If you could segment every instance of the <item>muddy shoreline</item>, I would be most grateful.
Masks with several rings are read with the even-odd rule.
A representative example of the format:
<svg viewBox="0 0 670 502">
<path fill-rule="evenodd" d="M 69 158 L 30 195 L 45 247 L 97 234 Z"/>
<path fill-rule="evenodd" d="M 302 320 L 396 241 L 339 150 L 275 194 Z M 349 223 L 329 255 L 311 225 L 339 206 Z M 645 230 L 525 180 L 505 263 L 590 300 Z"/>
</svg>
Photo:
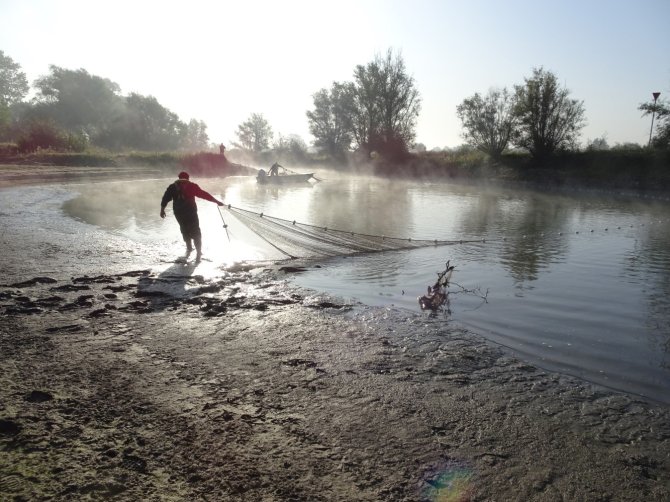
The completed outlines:
<svg viewBox="0 0 670 502">
<path fill-rule="evenodd" d="M 96 228 L 33 228 L 40 213 L 24 215 L 11 190 L 0 189 L 3 198 L 0 264 L 5 273 L 0 290 L 0 497 L 9 500 L 265 500 L 269 501 L 590 500 L 670 500 L 670 408 L 530 366 L 474 334 L 451 325 L 443 318 L 351 304 L 291 286 L 285 275 L 297 272 L 277 264 L 248 264 L 201 276 L 197 265 L 147 266 L 140 256 L 124 253 L 125 241 L 112 239 L 101 245 Z"/>
</svg>

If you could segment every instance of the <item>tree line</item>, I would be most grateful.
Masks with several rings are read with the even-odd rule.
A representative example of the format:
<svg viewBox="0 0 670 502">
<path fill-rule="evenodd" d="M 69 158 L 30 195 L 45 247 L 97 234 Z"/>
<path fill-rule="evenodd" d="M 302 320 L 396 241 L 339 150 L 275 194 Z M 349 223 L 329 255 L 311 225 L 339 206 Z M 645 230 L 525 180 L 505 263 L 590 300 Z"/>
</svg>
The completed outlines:
<svg viewBox="0 0 670 502">
<path fill-rule="evenodd" d="M 306 112 L 310 134 L 315 138 L 312 145 L 320 152 L 337 161 L 345 161 L 353 149 L 369 158 L 372 151 L 399 161 L 407 154 L 415 139 L 415 128 L 421 105 L 421 99 L 412 77 L 408 74 L 402 57 L 389 49 L 384 55 L 378 55 L 368 64 L 355 66 L 353 82 L 334 82 L 330 89 L 321 89 L 313 95 L 314 108 Z M 253 113 L 237 130 L 238 141 L 234 145 L 245 150 L 259 153 L 269 148 L 273 135 L 271 126 L 261 113 Z M 274 149 L 288 148 L 297 151 L 305 144 L 294 135 L 285 138 L 281 137 L 273 145 Z"/>
<path fill-rule="evenodd" d="M 48 74 L 33 82 L 34 98 L 25 101 L 30 88 L 20 66 L 0 50 L 0 141 L 15 141 L 21 151 L 31 151 L 39 147 L 83 151 L 92 145 L 115 151 L 131 150 L 150 151 L 199 151 L 210 149 L 206 123 L 195 119 L 185 122 L 151 96 L 136 94 L 122 95 L 119 86 L 111 80 L 90 74 L 85 69 L 71 70 L 52 65 Z M 312 145 L 321 153 L 335 160 L 344 161 L 354 152 L 368 159 L 374 152 L 391 161 L 403 161 L 415 145 L 416 125 L 421 108 L 421 97 L 413 78 L 408 72 L 401 55 L 390 49 L 366 64 L 354 66 L 352 81 L 333 82 L 329 89 L 321 89 L 313 95 L 313 108 L 306 113 L 309 130 L 314 139 Z M 584 102 L 571 98 L 569 90 L 560 86 L 556 74 L 537 67 L 523 82 L 512 89 L 492 89 L 486 94 L 477 93 L 463 100 L 456 111 L 462 125 L 464 142 L 495 159 L 514 146 L 527 151 L 535 158 L 545 158 L 557 152 L 576 149 L 580 132 L 585 124 Z M 295 158 L 306 155 L 307 144 L 298 135 L 274 136 L 271 126 L 261 113 L 251 113 L 248 119 L 238 126 L 234 146 L 245 151 L 259 153 L 269 149 L 290 154 Z M 663 100 L 639 104 L 643 114 L 653 114 L 658 123 L 652 146 L 668 149 L 670 141 L 670 106 Z M 605 148 L 604 138 L 588 146 Z"/>
<path fill-rule="evenodd" d="M 193 119 L 186 124 L 173 112 L 161 105 L 155 97 L 131 93 L 126 96 L 121 94 L 119 85 L 108 79 L 92 75 L 83 69 L 71 70 L 51 65 L 48 74 L 37 79 L 33 84 L 35 95 L 30 101 L 23 101 L 30 89 L 24 73 L 20 71 L 20 67 L 0 50 L 0 139 L 16 141 L 21 151 L 31 151 L 38 147 L 82 151 L 92 145 L 115 151 L 126 149 L 153 151 L 208 148 L 207 126 L 204 122 Z"/>
<path fill-rule="evenodd" d="M 485 95 L 477 93 L 463 101 L 457 108 L 457 114 L 462 123 L 464 131 L 463 136 L 468 144 L 496 159 L 512 146 L 527 150 L 534 158 L 544 159 L 560 151 L 575 151 L 578 147 L 579 132 L 585 124 L 585 110 L 583 102 L 571 98 L 567 89 L 561 87 L 555 74 L 542 68 L 536 68 L 522 85 L 515 85 L 512 92 L 506 88 L 492 89 Z M 645 115 L 652 113 L 660 120 L 652 143 L 655 147 L 667 149 L 670 145 L 670 106 L 661 100 L 653 103 L 642 103 L 638 108 Z M 607 149 L 608 145 L 603 137 L 588 144 L 588 149 Z"/>
</svg>

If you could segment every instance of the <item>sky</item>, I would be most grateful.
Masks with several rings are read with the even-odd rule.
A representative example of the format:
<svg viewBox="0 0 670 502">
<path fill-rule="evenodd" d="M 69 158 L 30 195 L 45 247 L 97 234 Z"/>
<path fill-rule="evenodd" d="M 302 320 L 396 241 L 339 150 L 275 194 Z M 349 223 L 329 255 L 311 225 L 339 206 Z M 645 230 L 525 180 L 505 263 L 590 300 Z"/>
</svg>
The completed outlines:
<svg viewBox="0 0 670 502">
<path fill-rule="evenodd" d="M 49 73 L 50 64 L 72 70 L 81 69 L 119 84 L 123 96 L 133 92 L 153 97 L 187 123 L 191 118 L 206 122 L 211 143 L 233 144 L 238 126 L 255 113 L 263 114 L 276 135 L 297 134 L 311 145 L 306 111 L 313 109 L 313 94 L 337 81 L 353 81 L 353 70 L 391 49 L 402 56 L 423 103 L 416 127 L 416 141 L 431 149 L 462 145 L 462 127 L 455 108 L 473 93 L 522 84 L 539 66 L 554 73 L 573 98 L 584 102 L 587 124 L 582 133 L 582 143 L 604 137 L 610 145 L 628 142 L 647 144 L 652 118 L 640 116 L 639 103 L 652 100 L 652 92 L 661 92 L 661 99 L 670 97 L 670 0 L 341 0 L 333 1 L 311 0 L 179 0 L 0 0 L 0 50 L 19 64 L 30 82 Z"/>
</svg>

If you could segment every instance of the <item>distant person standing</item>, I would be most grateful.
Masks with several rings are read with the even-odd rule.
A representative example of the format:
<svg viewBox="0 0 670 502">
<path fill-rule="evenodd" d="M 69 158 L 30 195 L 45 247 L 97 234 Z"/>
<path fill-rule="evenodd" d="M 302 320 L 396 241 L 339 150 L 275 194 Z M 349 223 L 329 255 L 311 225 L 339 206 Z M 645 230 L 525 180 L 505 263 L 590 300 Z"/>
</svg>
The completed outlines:
<svg viewBox="0 0 670 502">
<path fill-rule="evenodd" d="M 225 153 L 225 147 L 222 142 L 219 146 L 220 155 L 222 155 L 222 157 Z"/>
<path fill-rule="evenodd" d="M 276 162 L 270 167 L 269 171 L 269 175 L 272 176 L 276 176 L 278 175 L 278 171 L 280 167 L 283 168 L 283 166 L 282 166 Z"/>
<path fill-rule="evenodd" d="M 188 172 L 180 172 L 176 181 L 168 186 L 162 198 L 161 203 L 160 217 L 165 218 L 165 208 L 171 200 L 173 203 L 173 210 L 181 231 L 182 236 L 186 244 L 186 256 L 188 257 L 195 246 L 196 254 L 196 261 L 200 261 L 202 254 L 202 241 L 196 202 L 194 198 L 198 197 L 215 203 L 221 206 L 225 204 L 200 188 L 197 184 L 190 182 Z"/>
</svg>

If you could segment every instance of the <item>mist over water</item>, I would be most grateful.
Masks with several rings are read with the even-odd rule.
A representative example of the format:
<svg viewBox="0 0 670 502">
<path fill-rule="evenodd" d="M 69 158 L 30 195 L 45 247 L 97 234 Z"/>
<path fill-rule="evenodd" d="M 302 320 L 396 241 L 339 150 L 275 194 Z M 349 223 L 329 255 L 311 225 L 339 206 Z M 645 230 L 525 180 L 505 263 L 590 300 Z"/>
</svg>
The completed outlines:
<svg viewBox="0 0 670 502">
<path fill-rule="evenodd" d="M 280 187 L 258 186 L 252 178 L 194 179 L 201 187 L 231 205 L 291 220 L 355 232 L 419 239 L 473 240 L 477 242 L 320 260 L 321 267 L 295 277 L 296 284 L 370 304 L 419 311 L 417 300 L 449 259 L 456 267 L 452 280 L 461 287 L 488 292 L 486 303 L 477 295 L 452 292 L 449 315 L 441 314 L 445 322 L 458 323 L 514 351 L 517 355 L 548 369 L 567 373 L 614 388 L 670 403 L 670 208 L 667 204 L 611 197 L 572 196 L 422 182 L 406 183 L 351 176 L 327 177 L 322 183 Z M 171 179 L 77 185 L 77 195 L 62 204 L 65 214 L 149 246 L 159 247 L 177 256 L 184 248 L 172 213 L 163 221 L 158 216 L 160 198 Z M 227 211 L 223 211 L 232 242 L 228 242 L 216 205 L 199 200 L 205 256 L 220 264 L 243 260 L 283 259 L 282 255 L 241 224 Z"/>
</svg>

